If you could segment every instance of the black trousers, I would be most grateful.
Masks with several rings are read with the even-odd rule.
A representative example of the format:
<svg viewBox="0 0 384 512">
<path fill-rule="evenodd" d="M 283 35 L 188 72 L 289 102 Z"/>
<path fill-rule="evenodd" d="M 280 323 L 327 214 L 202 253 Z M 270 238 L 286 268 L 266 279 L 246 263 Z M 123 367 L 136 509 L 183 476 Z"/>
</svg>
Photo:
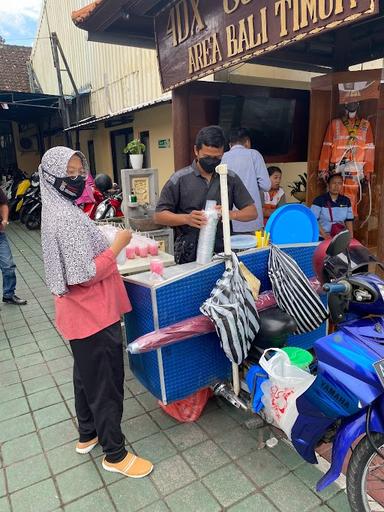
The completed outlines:
<svg viewBox="0 0 384 512">
<path fill-rule="evenodd" d="M 105 454 L 107 462 L 120 462 L 126 455 L 124 435 L 121 430 L 121 421 L 123 410 L 124 384 L 123 342 L 120 321 L 97 333 L 84 339 L 71 340 L 70 344 L 74 358 L 74 377 L 75 407 L 79 426 L 80 442 L 86 442 L 97 436 Z"/>
</svg>

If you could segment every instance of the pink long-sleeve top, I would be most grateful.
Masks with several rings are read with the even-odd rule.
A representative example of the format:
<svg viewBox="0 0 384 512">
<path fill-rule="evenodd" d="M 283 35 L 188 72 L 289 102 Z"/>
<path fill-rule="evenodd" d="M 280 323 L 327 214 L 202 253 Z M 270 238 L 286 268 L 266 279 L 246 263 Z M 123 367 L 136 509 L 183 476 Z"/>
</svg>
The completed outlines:
<svg viewBox="0 0 384 512">
<path fill-rule="evenodd" d="M 69 292 L 62 296 L 55 297 L 56 321 L 56 327 L 63 337 L 69 340 L 74 340 L 86 338 L 119 321 L 122 314 L 129 312 L 132 308 L 121 277 L 118 271 L 115 256 L 111 249 L 108 249 L 95 258 L 96 272 L 95 276 L 87 282 L 77 285 L 69 285 Z"/>
</svg>

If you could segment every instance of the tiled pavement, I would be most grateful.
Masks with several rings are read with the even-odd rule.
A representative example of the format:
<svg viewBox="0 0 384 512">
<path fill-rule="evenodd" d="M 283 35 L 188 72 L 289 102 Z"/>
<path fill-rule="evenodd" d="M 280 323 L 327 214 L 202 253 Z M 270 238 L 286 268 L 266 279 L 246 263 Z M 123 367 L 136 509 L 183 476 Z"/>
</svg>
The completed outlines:
<svg viewBox="0 0 384 512">
<path fill-rule="evenodd" d="M 89 455 L 79 455 L 74 452 L 74 443 L 77 437 L 72 384 L 72 358 L 68 346 L 58 334 L 53 325 L 53 302 L 44 284 L 39 233 L 29 232 L 16 224 L 9 227 L 8 233 L 18 268 L 18 294 L 30 301 L 26 307 L 2 306 L 0 332 L 0 512 L 47 512 L 53 510 L 72 512 L 144 511 L 148 512 L 179 511 L 284 512 L 329 511 L 340 512 L 349 510 L 344 492 L 334 485 L 320 495 L 314 491 L 314 484 L 321 476 L 319 470 L 305 463 L 282 440 L 274 449 L 258 448 L 270 435 L 268 429 L 248 430 L 244 422 L 249 418 L 219 401 L 212 400 L 197 424 L 178 424 L 160 410 L 154 398 L 126 371 L 123 429 L 130 447 L 156 463 L 154 473 L 144 480 L 129 480 L 103 471 L 100 465 L 101 450 L 97 448 Z"/>
</svg>

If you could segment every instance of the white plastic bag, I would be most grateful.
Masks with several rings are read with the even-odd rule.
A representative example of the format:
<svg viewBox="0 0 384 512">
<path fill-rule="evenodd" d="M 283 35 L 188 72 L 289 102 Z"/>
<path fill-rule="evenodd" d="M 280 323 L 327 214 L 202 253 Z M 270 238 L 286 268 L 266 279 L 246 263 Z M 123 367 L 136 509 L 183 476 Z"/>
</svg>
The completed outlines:
<svg viewBox="0 0 384 512">
<path fill-rule="evenodd" d="M 291 439 L 291 430 L 298 416 L 298 412 L 296 404 L 297 399 L 311 386 L 316 377 L 305 371 L 295 366 L 291 365 L 288 355 L 283 351 L 277 348 L 266 349 L 259 361 L 260 366 L 267 372 L 269 379 L 261 384 L 261 388 L 263 392 L 262 401 L 265 407 L 264 411 L 267 421 L 273 424 L 285 432 L 288 438 Z M 267 352 L 276 352 L 268 361 L 266 357 Z"/>
<path fill-rule="evenodd" d="M 119 230 L 120 229 L 113 226 L 107 225 L 103 225 L 98 228 L 103 232 L 107 239 L 110 246 L 113 242 Z M 124 248 L 118 255 L 116 258 L 116 261 L 118 265 L 124 265 L 126 261 L 126 248 Z"/>
</svg>

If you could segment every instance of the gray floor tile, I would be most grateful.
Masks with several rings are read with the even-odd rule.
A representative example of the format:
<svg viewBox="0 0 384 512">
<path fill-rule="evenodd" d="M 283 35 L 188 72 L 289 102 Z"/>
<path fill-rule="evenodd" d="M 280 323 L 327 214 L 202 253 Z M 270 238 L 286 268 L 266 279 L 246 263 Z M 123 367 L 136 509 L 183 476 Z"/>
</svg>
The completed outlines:
<svg viewBox="0 0 384 512">
<path fill-rule="evenodd" d="M 273 483 L 265 488 L 264 492 L 272 501 L 275 505 L 279 507 L 282 512 L 296 512 L 300 509 L 300 512 L 305 512 L 310 510 L 321 503 L 318 497 L 295 476 L 291 474 Z M 282 496 L 286 496 L 284 500 L 282 500 Z"/>
<path fill-rule="evenodd" d="M 59 474 L 56 478 L 57 483 L 64 503 L 67 503 L 103 486 L 103 483 L 98 472 L 91 461 Z"/>
<path fill-rule="evenodd" d="M 181 457 L 180 455 L 176 455 L 176 456 L 166 459 L 156 465 L 151 477 L 162 495 L 167 495 L 187 485 L 196 479 L 193 473 L 186 463 Z"/>
<path fill-rule="evenodd" d="M 207 486 L 219 502 L 224 507 L 228 507 L 241 499 L 246 497 L 255 490 L 254 486 L 240 470 L 237 466 L 231 464 L 221 468 L 210 474 L 203 479 L 203 483 Z"/>
<path fill-rule="evenodd" d="M 119 512 L 134 512 L 156 501 L 160 497 L 150 478 L 147 477 L 142 479 L 134 479 L 126 478 L 110 485 L 109 488 L 112 498 Z"/>
<path fill-rule="evenodd" d="M 215 498 L 211 495 L 201 482 L 195 482 L 174 493 L 166 498 L 166 502 L 171 510 L 173 512 L 194 512 L 198 511 L 203 512 L 220 512 L 222 508 Z"/>
<path fill-rule="evenodd" d="M 75 448 L 76 440 L 66 444 L 50 450 L 46 452 L 50 465 L 54 474 L 62 473 L 68 469 L 78 466 L 82 464 L 90 461 L 91 459 L 89 454 L 80 454 L 76 453 Z"/>
<path fill-rule="evenodd" d="M 229 508 L 227 512 L 251 512 L 255 511 L 270 512 L 278 512 L 278 510 L 266 497 L 261 494 L 255 494 L 247 498 L 246 498 L 239 503 Z"/>
<path fill-rule="evenodd" d="M 20 461 L 20 462 L 10 465 L 6 470 L 8 483 L 9 492 L 11 493 L 46 479 L 50 477 L 50 473 L 48 465 L 43 454 L 40 454 L 29 459 Z"/>
<path fill-rule="evenodd" d="M 70 441 L 77 440 L 78 438 L 78 432 L 71 419 L 45 428 L 40 431 L 40 435 L 42 440 L 43 446 L 46 451 L 61 445 L 65 444 Z"/>
<path fill-rule="evenodd" d="M 14 510 L 18 512 L 49 512 L 57 508 L 60 504 L 59 498 L 56 489 L 52 480 L 48 479 L 26 488 L 11 495 L 11 499 Z"/>
<path fill-rule="evenodd" d="M 141 457 L 149 460 L 154 463 L 158 463 L 158 462 L 171 456 L 176 455 L 176 449 L 163 433 L 159 432 L 146 438 L 136 442 L 132 444 L 132 447 L 137 454 Z"/>
<path fill-rule="evenodd" d="M 28 396 L 28 400 L 32 411 L 36 411 L 49 406 L 55 404 L 62 402 L 62 398 L 57 388 L 53 387 L 48 389 L 37 392 Z"/>
<path fill-rule="evenodd" d="M 197 424 L 193 423 L 184 423 L 171 428 L 166 430 L 165 433 L 167 436 L 175 445 L 179 450 L 184 450 L 190 447 L 200 443 L 207 439 L 207 435 Z"/>
<path fill-rule="evenodd" d="M 31 414 L 27 414 L 22 416 L 1 422 L 0 435 L 0 442 L 3 442 L 17 438 L 25 434 L 35 431 L 35 426 Z"/>
<path fill-rule="evenodd" d="M 0 430 L 1 428 L 1 422 L 15 417 L 20 416 L 29 412 L 29 406 L 27 401 L 25 397 L 20 397 L 22 398 L 17 398 L 0 404 Z"/>
<path fill-rule="evenodd" d="M 25 460 L 30 457 L 37 454 L 41 453 L 42 451 L 41 445 L 37 434 L 34 432 L 24 436 L 5 442 L 2 447 L 2 452 L 3 462 L 5 466 L 12 464 L 16 462 Z"/>
<path fill-rule="evenodd" d="M 202 477 L 224 465 L 229 463 L 230 459 L 220 447 L 211 440 L 208 440 L 183 452 L 184 457 L 192 469 L 197 473 L 199 477 Z"/>
<path fill-rule="evenodd" d="M 114 512 L 115 508 L 109 496 L 104 489 L 96 491 L 82 498 L 76 500 L 63 508 L 65 512 L 96 512 L 100 511 L 105 512 Z"/>
</svg>

